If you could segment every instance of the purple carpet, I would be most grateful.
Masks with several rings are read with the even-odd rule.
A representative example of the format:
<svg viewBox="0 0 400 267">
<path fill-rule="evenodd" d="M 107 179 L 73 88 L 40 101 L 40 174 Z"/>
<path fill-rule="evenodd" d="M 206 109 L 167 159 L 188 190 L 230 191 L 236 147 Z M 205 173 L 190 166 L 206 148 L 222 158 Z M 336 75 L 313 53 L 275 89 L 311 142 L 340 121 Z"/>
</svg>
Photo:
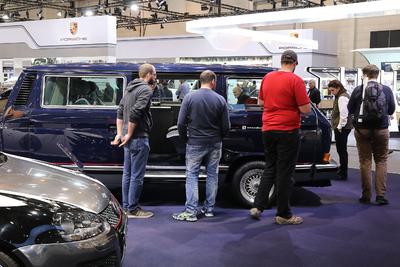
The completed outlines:
<svg viewBox="0 0 400 267">
<path fill-rule="evenodd" d="M 143 206 L 155 212 L 155 217 L 148 219 L 129 219 L 126 253 L 123 266 L 175 266 L 203 266 L 207 267 L 222 266 L 305 266 L 326 267 L 330 266 L 353 267 L 400 266 L 400 175 L 391 174 L 388 178 L 388 198 L 391 203 L 387 206 L 362 205 L 357 202 L 360 194 L 359 174 L 358 170 L 349 170 L 349 181 L 333 181 L 332 187 L 314 188 L 297 188 L 292 196 L 293 212 L 297 215 L 303 216 L 305 220 L 304 224 L 297 226 L 278 226 L 273 223 L 275 209 L 265 211 L 260 221 L 251 220 L 248 215 L 248 209 L 238 208 L 224 188 L 219 196 L 216 211 L 216 218 L 201 218 L 196 223 L 176 222 L 171 218 L 171 214 L 183 210 L 184 186 L 157 185 L 157 189 L 162 191 L 146 189 L 143 196 L 144 200 Z M 152 186 L 145 185 L 148 189 Z"/>
</svg>

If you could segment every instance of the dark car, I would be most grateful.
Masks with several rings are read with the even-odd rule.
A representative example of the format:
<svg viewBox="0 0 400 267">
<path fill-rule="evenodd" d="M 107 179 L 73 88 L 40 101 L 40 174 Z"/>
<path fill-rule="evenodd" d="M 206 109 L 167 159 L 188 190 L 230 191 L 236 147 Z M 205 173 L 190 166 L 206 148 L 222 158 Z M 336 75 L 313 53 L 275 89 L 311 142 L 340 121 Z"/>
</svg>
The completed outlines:
<svg viewBox="0 0 400 267">
<path fill-rule="evenodd" d="M 19 266 L 56 267 L 69 266 L 120 266 L 125 247 L 126 217 L 120 206 L 107 188 L 98 181 L 78 172 L 50 165 L 46 163 L 0 152 L 0 266 L 14 267 Z"/>
<path fill-rule="evenodd" d="M 3 151 L 50 162 L 57 165 L 73 169 L 77 167 L 57 145 L 62 144 L 84 165 L 83 172 L 102 181 L 111 188 L 120 186 L 123 158 L 123 150 L 109 145 L 116 133 L 116 110 L 127 84 L 137 76 L 139 65 L 135 64 L 68 64 L 64 65 L 36 66 L 25 69 L 19 78 L 7 102 L 0 123 L 0 146 Z M 230 183 L 239 201 L 247 206 L 252 202 L 258 186 L 264 163 L 264 158 L 261 134 L 261 122 L 262 108 L 255 104 L 238 104 L 232 90 L 238 85 L 253 100 L 248 103 L 257 103 L 257 91 L 253 88 L 259 86 L 264 75 L 274 69 L 260 66 L 205 65 L 187 64 L 155 64 L 158 78 L 163 86 L 173 94 L 173 99 L 154 98 L 151 108 L 154 124 L 150 137 L 151 150 L 146 173 L 146 181 L 165 182 L 185 181 L 184 145 L 179 139 L 175 128 L 180 107 L 180 103 L 174 93 L 182 80 L 186 80 L 192 91 L 199 88 L 199 76 L 202 71 L 209 69 L 217 74 L 217 85 L 216 92 L 226 98 L 230 108 L 231 131 L 223 141 L 223 153 L 219 170 L 222 182 Z M 310 115 L 302 117 L 302 144 L 296 171 L 296 182 L 311 185 L 328 185 L 332 174 L 336 172 L 336 164 L 329 160 L 331 129 L 329 123 L 321 112 L 314 107 Z M 204 171 L 199 178 L 204 181 Z"/>
</svg>

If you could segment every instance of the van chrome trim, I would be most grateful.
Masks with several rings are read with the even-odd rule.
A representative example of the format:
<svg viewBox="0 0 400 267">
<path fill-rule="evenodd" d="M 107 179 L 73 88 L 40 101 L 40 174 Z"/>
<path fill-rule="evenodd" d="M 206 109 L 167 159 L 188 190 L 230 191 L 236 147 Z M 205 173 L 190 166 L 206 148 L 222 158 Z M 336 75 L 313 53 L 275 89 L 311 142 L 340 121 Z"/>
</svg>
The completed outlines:
<svg viewBox="0 0 400 267">
<path fill-rule="evenodd" d="M 124 166 L 120 165 L 109 165 L 111 166 L 103 165 L 97 165 L 89 166 L 85 165 L 83 169 L 85 171 L 122 171 Z M 150 171 L 153 170 L 175 171 L 179 170 L 181 171 L 185 171 L 187 167 L 183 166 L 168 166 L 160 165 L 162 166 L 154 165 L 147 165 L 145 169 Z M 63 164 L 61 165 L 55 165 L 57 166 L 69 169 L 75 170 L 79 167 L 75 164 Z M 228 170 L 229 166 L 224 165 L 220 165 L 219 168 L 221 170 Z M 201 171 L 205 171 L 205 167 L 201 166 Z"/>
<path fill-rule="evenodd" d="M 96 165 L 92 166 L 84 166 L 83 170 L 86 171 L 123 171 L 123 166 L 113 165 L 114 166 L 100 165 Z M 176 171 L 185 171 L 187 167 L 183 166 L 168 166 L 160 165 L 162 166 L 154 165 L 147 165 L 146 170 L 153 170 Z M 338 165 L 331 163 L 327 164 L 316 164 L 315 167 L 317 170 L 336 169 Z M 311 164 L 296 164 L 296 170 L 310 170 L 313 165 Z M 70 169 L 79 169 L 75 164 L 64 164 L 57 166 Z M 218 169 L 225 171 L 229 169 L 229 166 L 225 165 L 220 165 Z M 201 166 L 201 171 L 205 171 L 205 167 Z"/>
</svg>

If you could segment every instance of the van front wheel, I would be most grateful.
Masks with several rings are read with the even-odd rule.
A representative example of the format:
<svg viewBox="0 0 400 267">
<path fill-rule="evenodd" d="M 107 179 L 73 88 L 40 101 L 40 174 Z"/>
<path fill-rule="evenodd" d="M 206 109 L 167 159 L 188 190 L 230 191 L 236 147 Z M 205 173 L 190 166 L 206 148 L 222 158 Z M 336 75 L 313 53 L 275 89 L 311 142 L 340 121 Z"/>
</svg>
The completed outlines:
<svg viewBox="0 0 400 267">
<path fill-rule="evenodd" d="M 251 207 L 254 201 L 261 179 L 264 169 L 265 164 L 261 161 L 252 161 L 244 164 L 236 170 L 233 177 L 232 186 L 233 191 L 236 198 L 240 204 L 246 207 Z M 275 198 L 275 187 L 273 186 L 269 194 L 269 203 L 272 203 Z"/>
</svg>

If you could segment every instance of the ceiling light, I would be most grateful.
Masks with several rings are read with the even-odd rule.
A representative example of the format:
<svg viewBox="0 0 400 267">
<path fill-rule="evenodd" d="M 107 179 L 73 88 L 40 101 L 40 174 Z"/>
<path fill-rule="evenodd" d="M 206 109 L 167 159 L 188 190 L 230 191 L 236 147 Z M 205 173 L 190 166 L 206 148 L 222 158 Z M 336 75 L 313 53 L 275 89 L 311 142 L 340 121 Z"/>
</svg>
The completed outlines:
<svg viewBox="0 0 400 267">
<path fill-rule="evenodd" d="M 43 9 L 40 9 L 37 14 L 38 19 L 41 20 L 43 19 Z"/>
<path fill-rule="evenodd" d="M 138 5 L 136 4 L 132 4 L 130 7 L 131 10 L 134 11 L 138 11 L 139 9 Z"/>
<path fill-rule="evenodd" d="M 60 11 L 58 11 L 57 14 L 58 17 L 61 17 L 62 16 L 62 12 Z"/>
<path fill-rule="evenodd" d="M 10 17 L 6 14 L 5 13 L 2 17 L 3 20 L 8 20 L 9 18 Z"/>
<path fill-rule="evenodd" d="M 94 14 L 92 10 L 88 10 L 85 12 L 85 16 L 93 16 Z"/>
<path fill-rule="evenodd" d="M 166 0 L 156 0 L 156 4 L 158 8 L 158 9 L 162 9 L 166 11 L 168 11 L 168 6 Z"/>
</svg>

